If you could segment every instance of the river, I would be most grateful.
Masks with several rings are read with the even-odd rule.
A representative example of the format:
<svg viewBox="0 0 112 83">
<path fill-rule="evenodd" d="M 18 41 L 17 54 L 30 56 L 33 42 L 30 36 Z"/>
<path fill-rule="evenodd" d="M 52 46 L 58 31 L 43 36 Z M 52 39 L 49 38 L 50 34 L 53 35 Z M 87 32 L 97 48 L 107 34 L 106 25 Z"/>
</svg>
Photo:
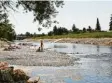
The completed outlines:
<svg viewBox="0 0 112 83">
<path fill-rule="evenodd" d="M 66 66 L 58 67 L 40 66 L 24 66 L 26 67 L 19 66 L 22 68 L 26 69 L 28 74 L 33 77 L 38 76 L 40 76 L 42 83 L 112 83 L 112 47 L 108 46 L 101 46 L 93 45 L 83 44 L 65 43 L 55 43 L 47 42 L 44 44 L 44 48 L 54 51 L 61 52 L 59 53 L 64 53 L 74 57 L 79 58 L 77 61 L 74 61 L 75 66 Z M 35 45 L 39 45 L 39 43 L 33 42 L 29 42 L 32 43 Z"/>
</svg>

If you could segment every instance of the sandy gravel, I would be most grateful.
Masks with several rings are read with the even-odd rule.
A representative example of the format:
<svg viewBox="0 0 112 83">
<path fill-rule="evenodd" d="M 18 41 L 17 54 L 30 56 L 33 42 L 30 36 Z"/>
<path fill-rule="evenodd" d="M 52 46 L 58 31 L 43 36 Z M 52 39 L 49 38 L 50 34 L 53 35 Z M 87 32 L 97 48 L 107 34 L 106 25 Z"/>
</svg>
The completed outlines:
<svg viewBox="0 0 112 83">
<path fill-rule="evenodd" d="M 45 50 L 43 51 L 45 52 L 37 52 L 33 49 L 29 49 L 31 48 L 28 46 L 23 46 L 21 49 L 17 49 L 13 51 L 2 51 L 1 49 L 0 54 L 0 61 L 5 61 L 12 65 L 16 65 L 31 66 L 69 66 L 74 64 L 75 58 L 74 58 L 70 56 L 65 54 L 61 54 L 53 51 Z"/>
</svg>

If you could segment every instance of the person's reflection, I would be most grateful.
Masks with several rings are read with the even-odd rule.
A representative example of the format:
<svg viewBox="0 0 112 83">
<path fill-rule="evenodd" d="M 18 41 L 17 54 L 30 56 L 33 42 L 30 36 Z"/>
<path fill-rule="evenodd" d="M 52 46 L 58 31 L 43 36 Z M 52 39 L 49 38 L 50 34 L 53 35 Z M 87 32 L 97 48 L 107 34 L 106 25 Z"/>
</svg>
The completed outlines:
<svg viewBox="0 0 112 83">
<path fill-rule="evenodd" d="M 101 52 L 100 51 L 99 45 L 97 45 L 97 53 Z"/>
</svg>

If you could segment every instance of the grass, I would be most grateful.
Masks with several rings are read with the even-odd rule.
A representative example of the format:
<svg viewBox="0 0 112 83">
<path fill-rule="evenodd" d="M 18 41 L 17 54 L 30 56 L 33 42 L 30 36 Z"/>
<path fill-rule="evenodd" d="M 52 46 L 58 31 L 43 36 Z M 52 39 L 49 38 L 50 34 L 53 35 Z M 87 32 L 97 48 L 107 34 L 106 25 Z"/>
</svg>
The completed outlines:
<svg viewBox="0 0 112 83">
<path fill-rule="evenodd" d="M 80 33 L 76 34 L 70 33 L 66 35 L 62 35 L 48 36 L 36 37 L 32 39 L 53 39 L 66 38 L 112 38 L 112 32 L 94 32 L 90 33 L 88 32 L 86 33 Z"/>
</svg>

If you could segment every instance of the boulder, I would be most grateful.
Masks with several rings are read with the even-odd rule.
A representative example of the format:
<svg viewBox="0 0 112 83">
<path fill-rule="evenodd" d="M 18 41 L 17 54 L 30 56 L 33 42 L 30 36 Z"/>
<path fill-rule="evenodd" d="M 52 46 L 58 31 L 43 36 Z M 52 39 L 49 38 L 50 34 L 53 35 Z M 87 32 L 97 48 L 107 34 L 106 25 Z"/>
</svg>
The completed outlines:
<svg viewBox="0 0 112 83">
<path fill-rule="evenodd" d="M 23 70 L 19 69 L 14 70 L 14 67 L 10 67 L 9 68 L 8 63 L 4 62 L 0 62 L 0 83 L 27 83 L 28 78 L 29 80 L 29 76 L 27 76 L 25 72 Z"/>
<path fill-rule="evenodd" d="M 13 72 L 13 67 L 7 67 L 9 68 L 1 69 L 0 70 L 0 83 L 14 83 L 13 76 L 12 78 Z"/>
<path fill-rule="evenodd" d="M 14 70 L 13 74 L 13 78 L 15 82 L 19 81 L 23 81 L 21 80 L 26 81 L 29 79 L 29 75 L 28 77 L 24 71 L 20 69 L 15 69 L 17 70 Z"/>
</svg>

